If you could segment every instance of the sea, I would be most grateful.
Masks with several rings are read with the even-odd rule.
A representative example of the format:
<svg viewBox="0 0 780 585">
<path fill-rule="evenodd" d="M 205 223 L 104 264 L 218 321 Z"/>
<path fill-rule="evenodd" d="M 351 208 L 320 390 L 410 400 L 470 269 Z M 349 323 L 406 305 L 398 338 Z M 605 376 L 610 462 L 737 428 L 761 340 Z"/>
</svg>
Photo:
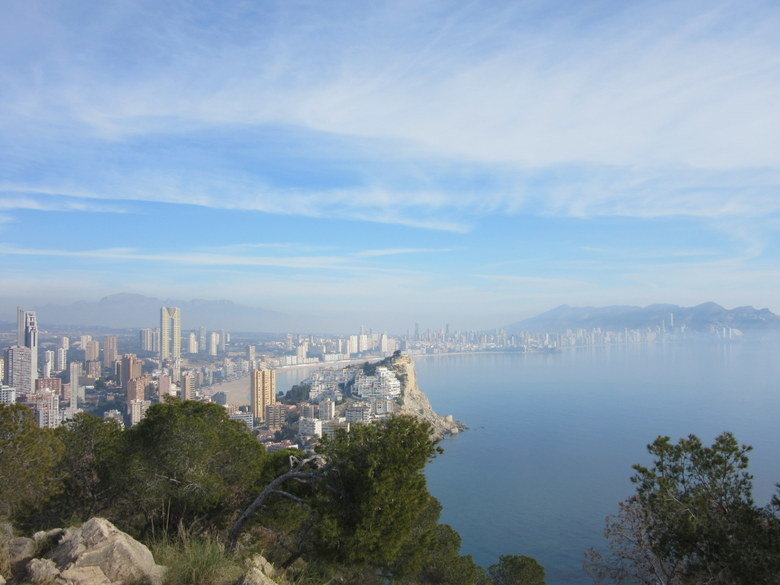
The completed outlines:
<svg viewBox="0 0 780 585">
<path fill-rule="evenodd" d="M 701 342 L 570 349 L 556 353 L 439 355 L 415 358 L 419 384 L 440 414 L 452 414 L 470 427 L 466 431 L 441 443 L 445 451 L 426 468 L 429 490 L 444 505 L 441 521 L 454 527 L 462 536 L 462 551 L 484 567 L 497 562 L 499 555 L 529 555 L 545 566 L 548 585 L 576 585 L 592 583 L 582 569 L 585 550 L 605 547 L 603 533 L 605 517 L 618 511 L 618 503 L 632 494 L 632 464 L 651 462 L 645 447 L 661 434 L 677 439 L 694 433 L 709 445 L 721 431 L 732 431 L 740 442 L 753 446 L 750 471 L 754 476 L 754 495 L 757 505 L 767 505 L 780 478 L 780 343 L 707 343 Z"/>
</svg>

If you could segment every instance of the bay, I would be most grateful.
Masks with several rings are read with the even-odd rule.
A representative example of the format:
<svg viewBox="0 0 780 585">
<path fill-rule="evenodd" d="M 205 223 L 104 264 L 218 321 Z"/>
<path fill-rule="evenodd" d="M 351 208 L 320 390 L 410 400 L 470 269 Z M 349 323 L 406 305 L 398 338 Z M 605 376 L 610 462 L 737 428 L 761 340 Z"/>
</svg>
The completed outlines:
<svg viewBox="0 0 780 585">
<path fill-rule="evenodd" d="M 716 435 L 728 429 L 742 442 L 753 446 L 750 471 L 754 474 L 754 497 L 759 506 L 768 503 L 780 476 L 780 344 L 735 344 L 657 345 L 568 350 L 557 354 L 476 354 L 415 357 L 420 388 L 429 396 L 436 411 L 462 419 L 470 428 L 458 437 L 442 442 L 445 452 L 427 467 L 429 490 L 443 505 L 442 521 L 453 526 L 463 537 L 462 553 L 471 555 L 484 567 L 496 562 L 500 554 L 526 554 L 544 564 L 550 585 L 577 585 L 591 583 L 582 570 L 583 553 L 590 547 L 603 547 L 604 517 L 617 511 L 617 504 L 632 493 L 631 464 L 649 462 L 645 446 L 661 434 L 675 439 L 695 433 L 709 445 Z"/>
</svg>

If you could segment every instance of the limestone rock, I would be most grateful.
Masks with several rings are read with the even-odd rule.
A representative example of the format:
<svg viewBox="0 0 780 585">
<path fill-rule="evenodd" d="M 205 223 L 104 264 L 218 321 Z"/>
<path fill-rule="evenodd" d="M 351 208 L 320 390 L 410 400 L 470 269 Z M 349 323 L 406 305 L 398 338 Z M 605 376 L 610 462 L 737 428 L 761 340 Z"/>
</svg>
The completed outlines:
<svg viewBox="0 0 780 585">
<path fill-rule="evenodd" d="M 412 358 L 407 355 L 401 355 L 392 357 L 388 365 L 401 382 L 402 390 L 400 413 L 414 415 L 430 423 L 433 428 L 433 434 L 439 438 L 453 435 L 467 428 L 465 424 L 460 421 L 454 419 L 451 415 L 445 416 L 440 415 L 434 411 L 426 394 L 419 388 Z"/>
<path fill-rule="evenodd" d="M 259 554 L 254 554 L 256 555 L 251 556 L 247 562 L 247 565 L 249 569 L 255 568 L 260 570 L 264 574 L 270 577 L 275 577 L 276 571 L 272 564 L 263 556 Z"/>
<path fill-rule="evenodd" d="M 239 585 L 277 585 L 271 578 L 266 575 L 257 567 L 251 567 L 242 578 Z"/>
<path fill-rule="evenodd" d="M 110 581 L 99 567 L 95 566 L 87 566 L 83 567 L 73 567 L 63 571 L 59 576 L 65 581 L 65 585 L 111 585 Z"/>
<path fill-rule="evenodd" d="M 18 538 L 12 538 L 8 543 L 7 548 L 12 574 L 15 576 L 23 576 L 25 571 L 26 566 L 30 560 L 34 557 L 36 550 L 36 546 L 33 539 L 20 537 Z"/>
<path fill-rule="evenodd" d="M 0 585 L 5 585 L 6 583 L 6 581 L 2 575 L 0 573 Z"/>
<path fill-rule="evenodd" d="M 34 558 L 27 564 L 27 575 L 30 581 L 35 584 L 46 585 L 54 582 L 55 578 L 59 576 L 60 572 L 53 561 L 48 559 L 42 559 Z"/>
<path fill-rule="evenodd" d="M 156 564 L 151 553 L 147 547 L 119 530 L 107 520 L 100 518 L 92 518 L 79 528 L 69 530 L 63 535 L 60 543 L 51 550 L 47 557 L 53 560 L 64 576 L 69 570 L 94 567 L 99 568 L 103 576 L 109 583 L 133 583 L 146 581 L 152 585 L 161 585 L 164 568 Z M 88 572 L 82 571 L 77 573 L 71 573 L 73 582 L 83 582 Z M 94 577 L 100 577 L 93 569 Z"/>
</svg>

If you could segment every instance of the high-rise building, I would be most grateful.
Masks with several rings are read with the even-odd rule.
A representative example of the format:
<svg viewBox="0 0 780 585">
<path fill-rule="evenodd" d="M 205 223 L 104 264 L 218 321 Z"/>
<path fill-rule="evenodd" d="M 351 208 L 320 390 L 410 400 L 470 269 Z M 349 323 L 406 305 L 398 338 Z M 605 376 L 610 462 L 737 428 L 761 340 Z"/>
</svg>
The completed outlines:
<svg viewBox="0 0 780 585">
<path fill-rule="evenodd" d="M 142 373 L 142 361 L 133 354 L 124 354 L 122 358 L 120 366 L 120 383 L 126 393 L 128 390 L 128 382 L 133 379 L 141 377 Z"/>
<path fill-rule="evenodd" d="M 176 307 L 161 307 L 160 344 L 160 360 L 181 358 L 181 317 L 180 308 Z"/>
<path fill-rule="evenodd" d="M 98 360 L 99 356 L 100 349 L 99 342 L 91 339 L 87 341 L 84 347 L 85 355 L 85 361 L 94 361 Z"/>
<path fill-rule="evenodd" d="M 38 377 L 38 326 L 36 313 L 33 311 L 28 311 L 17 307 L 17 346 L 22 347 L 30 348 L 30 372 L 29 376 L 31 389 L 33 381 Z M 18 386 L 16 390 L 21 390 Z"/>
<path fill-rule="evenodd" d="M 228 334 L 222 329 L 219 336 L 219 352 L 221 355 L 225 355 L 227 350 Z"/>
<path fill-rule="evenodd" d="M 256 422 L 263 421 L 265 416 L 265 408 L 268 404 L 272 404 L 276 403 L 276 379 L 274 370 L 264 369 L 257 369 L 252 371 L 251 376 L 251 391 L 250 395 L 251 401 L 251 410 Z"/>
<path fill-rule="evenodd" d="M 141 376 L 129 380 L 127 384 L 127 401 L 128 405 L 137 400 L 141 401 L 145 400 L 146 389 L 151 381 L 149 377 L 145 376 Z"/>
<path fill-rule="evenodd" d="M 188 354 L 196 354 L 199 352 L 198 339 L 196 331 L 190 331 L 188 338 Z"/>
<path fill-rule="evenodd" d="M 187 372 L 181 376 L 181 396 L 182 400 L 193 400 L 195 397 L 194 393 L 195 391 L 195 375 L 191 372 Z"/>
<path fill-rule="evenodd" d="M 93 379 L 97 379 L 101 377 L 102 369 L 102 362 L 98 360 L 86 361 L 86 376 Z"/>
<path fill-rule="evenodd" d="M 106 335 L 104 339 L 103 356 L 103 366 L 106 368 L 111 368 L 118 357 L 117 348 L 117 339 L 116 335 Z"/>
<path fill-rule="evenodd" d="M 219 334 L 216 332 L 210 332 L 208 340 L 209 340 L 208 347 L 208 353 L 212 356 L 216 356 L 218 352 L 219 340 Z"/>
<path fill-rule="evenodd" d="M 265 421 L 269 427 L 276 428 L 280 428 L 284 425 L 288 411 L 288 406 L 284 404 L 276 403 L 266 405 L 265 410 Z"/>
<path fill-rule="evenodd" d="M 171 377 L 164 374 L 159 376 L 158 383 L 158 401 L 163 402 L 165 396 L 170 395 L 172 390 Z"/>
<path fill-rule="evenodd" d="M 71 405 L 77 405 L 82 404 L 85 400 L 85 392 L 80 383 L 81 369 L 81 362 L 71 362 L 69 365 L 69 380 L 71 392 Z"/>
<path fill-rule="evenodd" d="M 67 350 L 61 347 L 56 350 L 55 355 L 54 370 L 60 372 L 64 371 L 67 367 Z"/>
<path fill-rule="evenodd" d="M 140 330 L 139 335 L 140 346 L 142 351 L 150 352 L 154 351 L 154 331 L 150 328 L 145 328 Z"/>
<path fill-rule="evenodd" d="M 38 378 L 35 382 L 35 392 L 46 389 L 55 392 L 62 400 L 62 379 L 58 378 Z"/>
<path fill-rule="evenodd" d="M 335 418 L 335 404 L 332 400 L 327 399 L 320 401 L 318 412 L 318 418 L 322 420 L 329 420 Z"/>
<path fill-rule="evenodd" d="M 28 394 L 33 392 L 35 378 L 32 377 L 32 350 L 28 347 L 16 346 L 5 349 L 5 368 L 6 366 L 5 379 L 7 384 L 16 388 L 18 394 Z"/>
<path fill-rule="evenodd" d="M 50 350 L 45 350 L 44 354 L 43 378 L 49 378 L 54 368 L 54 351 Z"/>
<path fill-rule="evenodd" d="M 8 405 L 16 403 L 16 389 L 13 387 L 0 384 L 0 405 Z"/>
<path fill-rule="evenodd" d="M 55 428 L 60 425 L 61 420 L 59 408 L 59 399 L 58 395 L 50 390 L 41 390 L 30 397 L 31 401 L 30 403 L 35 413 L 39 428 Z"/>
<path fill-rule="evenodd" d="M 198 331 L 198 341 L 199 351 L 205 352 L 207 347 L 207 331 L 205 327 L 201 326 Z"/>
<path fill-rule="evenodd" d="M 250 367 L 254 367 L 252 365 L 256 358 L 256 349 L 254 345 L 247 345 L 246 355 L 246 359 L 250 362 Z"/>
<path fill-rule="evenodd" d="M 128 403 L 128 413 L 130 416 L 130 426 L 134 426 L 140 422 L 145 416 L 148 409 L 151 405 L 151 401 L 143 400 L 134 400 Z"/>
<path fill-rule="evenodd" d="M 60 348 L 64 349 L 67 352 L 70 348 L 70 342 L 69 337 L 63 335 L 60 339 Z"/>
</svg>

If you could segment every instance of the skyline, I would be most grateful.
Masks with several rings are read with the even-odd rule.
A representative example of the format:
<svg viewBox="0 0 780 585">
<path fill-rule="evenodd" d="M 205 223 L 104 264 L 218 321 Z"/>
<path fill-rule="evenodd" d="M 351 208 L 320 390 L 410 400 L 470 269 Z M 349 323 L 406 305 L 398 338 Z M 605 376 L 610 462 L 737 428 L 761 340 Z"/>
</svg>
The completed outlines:
<svg viewBox="0 0 780 585">
<path fill-rule="evenodd" d="M 780 313 L 780 147 L 780 116 L 775 105 L 780 97 L 780 7 L 769 2 L 663 2 L 645 7 L 614 2 L 388 3 L 378 7 L 349 2 L 231 5 L 131 3 L 104 5 L 11 2 L 0 30 L 0 244 L 4 307 L 96 299 L 123 291 L 170 299 L 221 299 L 289 314 L 312 314 L 350 325 L 374 319 L 378 326 L 419 321 L 488 329 L 562 305 L 692 305 L 711 300 L 727 307 L 751 305 Z"/>
</svg>

